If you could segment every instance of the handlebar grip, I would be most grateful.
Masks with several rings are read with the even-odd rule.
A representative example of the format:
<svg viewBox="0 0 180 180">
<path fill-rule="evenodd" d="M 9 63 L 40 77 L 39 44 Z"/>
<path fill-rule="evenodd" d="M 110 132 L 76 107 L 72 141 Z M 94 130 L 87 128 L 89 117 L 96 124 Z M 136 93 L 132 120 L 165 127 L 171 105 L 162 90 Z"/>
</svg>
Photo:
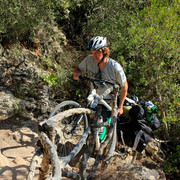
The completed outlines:
<svg viewBox="0 0 180 180">
<path fill-rule="evenodd" d="M 77 78 L 82 79 L 84 77 L 81 75 Z"/>
<path fill-rule="evenodd" d="M 109 84 L 115 86 L 113 85 L 117 85 L 116 84 L 106 80 L 93 78 L 90 78 L 86 76 L 80 75 L 78 78 L 81 80 L 88 80 L 92 82 L 98 82 L 102 84 L 105 83 Z"/>
<path fill-rule="evenodd" d="M 80 80 L 84 80 L 89 79 L 88 77 L 81 75 L 78 77 Z"/>
</svg>

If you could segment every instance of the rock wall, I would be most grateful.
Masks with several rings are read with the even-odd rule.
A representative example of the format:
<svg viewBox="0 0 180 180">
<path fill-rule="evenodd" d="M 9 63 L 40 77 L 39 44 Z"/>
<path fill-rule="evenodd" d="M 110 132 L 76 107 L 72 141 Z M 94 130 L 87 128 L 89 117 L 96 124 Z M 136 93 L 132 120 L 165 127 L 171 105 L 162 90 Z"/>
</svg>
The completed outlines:
<svg viewBox="0 0 180 180">
<path fill-rule="evenodd" d="M 30 43 L 31 48 L 27 42 L 18 42 L 14 44 L 3 47 L 0 43 L 0 120 L 3 120 L 14 115 L 18 114 L 18 115 L 31 117 L 40 120 L 47 118 L 49 113 L 56 104 L 53 100 L 53 95 L 50 89 L 42 79 L 42 74 L 48 75 L 50 73 L 43 68 L 42 62 L 43 58 L 50 57 L 59 62 L 62 51 L 62 47 L 65 43 L 65 36 L 55 27 L 50 27 L 51 31 L 51 35 L 48 31 L 39 30 L 37 37 Z M 58 66 L 58 63 L 55 64 Z"/>
</svg>

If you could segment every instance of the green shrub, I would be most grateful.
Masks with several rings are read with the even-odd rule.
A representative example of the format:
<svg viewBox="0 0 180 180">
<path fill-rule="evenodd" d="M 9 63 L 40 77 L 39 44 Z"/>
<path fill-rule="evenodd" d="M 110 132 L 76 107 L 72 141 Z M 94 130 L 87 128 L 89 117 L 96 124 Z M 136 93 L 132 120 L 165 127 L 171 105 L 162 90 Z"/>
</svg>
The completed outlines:
<svg viewBox="0 0 180 180">
<path fill-rule="evenodd" d="M 170 175 L 174 173 L 178 173 L 179 172 L 180 162 L 180 145 L 178 145 L 176 149 L 176 152 L 170 154 L 170 156 L 166 161 L 164 167 L 164 172 L 168 175 Z"/>
<path fill-rule="evenodd" d="M 54 18 L 54 13 L 59 19 L 68 18 L 68 12 L 69 12 L 68 8 L 73 8 L 77 6 L 80 6 L 82 0 L 75 1 L 66 0 L 68 1 L 60 0 L 40 0 L 36 1 L 32 0 L 2 0 L 0 6 L 0 42 L 4 41 L 5 40 L 12 40 L 28 38 L 31 34 L 40 28 L 40 26 L 41 22 L 45 22 L 52 21 Z M 60 11 L 65 13 L 59 13 Z"/>
<path fill-rule="evenodd" d="M 48 77 L 46 74 L 43 74 L 41 78 L 50 86 L 52 86 L 57 84 L 57 76 L 55 76 L 55 75 L 51 73 Z"/>
<path fill-rule="evenodd" d="M 0 40 L 7 39 L 22 39 L 30 33 L 38 29 L 38 25 L 44 20 L 49 20 L 51 16 L 51 11 L 49 6 L 50 0 L 42 0 L 36 1 L 30 0 L 26 1 L 22 0 L 4 0 L 6 1 L 1 1 L 0 10 L 0 22 L 1 20 L 0 29 Z"/>
<path fill-rule="evenodd" d="M 171 122 L 172 115 L 174 111 L 173 121 L 177 122 L 180 115 L 178 110 L 177 101 L 179 102 L 179 76 L 180 78 L 179 69 L 180 64 L 179 61 L 179 31 L 179 11 L 180 3 L 178 0 L 172 1 L 167 0 L 161 1 L 154 0 L 146 1 L 132 1 L 104 0 L 98 3 L 98 11 L 91 16 L 87 27 L 84 27 L 84 31 L 89 34 L 90 37 L 99 35 L 108 37 L 109 45 L 112 52 L 110 56 L 121 63 L 125 71 L 128 79 L 129 87 L 129 94 L 136 94 L 141 100 L 148 99 L 155 103 L 161 113 L 159 118 L 163 119 L 164 123 Z"/>
</svg>

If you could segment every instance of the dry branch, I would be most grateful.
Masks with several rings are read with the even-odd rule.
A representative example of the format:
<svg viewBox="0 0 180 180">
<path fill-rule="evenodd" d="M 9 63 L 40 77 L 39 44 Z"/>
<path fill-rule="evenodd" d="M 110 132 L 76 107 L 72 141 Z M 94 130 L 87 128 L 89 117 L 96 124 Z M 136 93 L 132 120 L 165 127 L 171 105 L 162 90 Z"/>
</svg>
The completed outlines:
<svg viewBox="0 0 180 180">
<path fill-rule="evenodd" d="M 48 126 L 53 126 L 59 122 L 63 119 L 64 119 L 73 115 L 74 114 L 94 114 L 94 111 L 91 110 L 86 108 L 74 108 L 72 109 L 71 109 L 61 112 L 47 120 L 40 123 L 40 127 L 41 126 L 46 123 Z"/>
<path fill-rule="evenodd" d="M 53 174 L 51 180 L 60 180 L 61 178 L 61 171 L 60 164 L 56 149 L 55 150 L 54 146 L 48 137 L 44 132 L 40 132 L 39 137 L 44 148 L 45 148 L 45 152 L 47 156 L 46 157 L 47 159 L 48 157 L 49 154 L 53 168 Z M 49 166 L 49 161 L 48 159 L 47 160 L 43 165 L 46 166 L 50 167 Z M 47 175 L 48 172 L 46 170 L 50 169 L 48 168 L 45 168 L 45 172 L 43 172 L 44 174 L 43 176 Z M 41 165 L 41 169 L 42 171 L 42 167 Z M 47 163 L 48 163 L 48 164 L 46 164 Z"/>
<path fill-rule="evenodd" d="M 76 180 L 81 180 L 81 179 L 80 175 L 76 173 L 71 173 L 73 172 L 69 173 L 71 172 L 62 171 L 62 176 L 65 177 L 70 178 Z"/>
<path fill-rule="evenodd" d="M 39 150 L 37 150 L 32 159 L 31 162 L 28 175 L 27 180 L 32 180 L 34 176 L 34 172 L 39 159 L 42 154 L 43 153 Z"/>
</svg>

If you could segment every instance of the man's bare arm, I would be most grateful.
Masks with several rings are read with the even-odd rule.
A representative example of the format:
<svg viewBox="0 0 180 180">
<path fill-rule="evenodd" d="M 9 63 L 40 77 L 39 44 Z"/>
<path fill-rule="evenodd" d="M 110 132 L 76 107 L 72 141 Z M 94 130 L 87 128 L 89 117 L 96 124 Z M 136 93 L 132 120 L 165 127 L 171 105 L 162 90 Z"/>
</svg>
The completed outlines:
<svg viewBox="0 0 180 180">
<path fill-rule="evenodd" d="M 124 86 L 121 87 L 120 96 L 119 106 L 117 111 L 117 115 L 120 116 L 123 114 L 123 106 L 125 99 L 127 95 L 128 88 L 128 84 L 126 80 L 124 83 Z"/>
</svg>

